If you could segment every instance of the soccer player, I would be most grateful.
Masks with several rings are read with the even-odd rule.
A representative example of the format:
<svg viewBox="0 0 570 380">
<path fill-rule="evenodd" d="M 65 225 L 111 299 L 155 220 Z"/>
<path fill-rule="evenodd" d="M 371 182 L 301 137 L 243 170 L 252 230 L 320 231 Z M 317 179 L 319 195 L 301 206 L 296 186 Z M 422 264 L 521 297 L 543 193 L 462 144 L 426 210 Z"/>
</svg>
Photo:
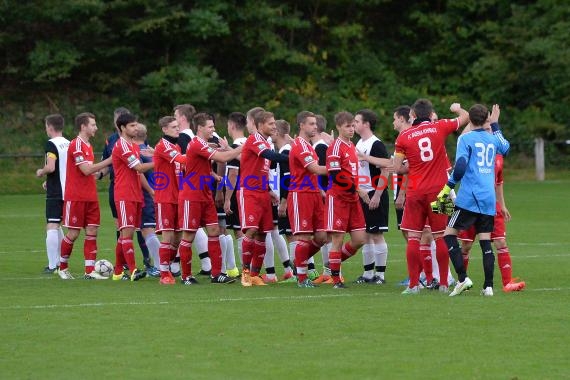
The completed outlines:
<svg viewBox="0 0 570 380">
<path fill-rule="evenodd" d="M 403 214 L 406 192 L 405 186 L 402 186 L 403 182 L 403 175 L 394 175 L 395 185 L 394 202 L 397 220 L 397 228 L 402 231 L 402 234 L 405 240 L 407 240 L 406 230 L 401 230 L 401 225 Z M 411 108 L 408 106 L 398 106 L 393 113 L 393 128 L 399 134 L 408 129 L 413 125 L 410 121 L 410 114 Z M 407 169 L 407 160 L 403 163 L 405 171 Z"/>
<path fill-rule="evenodd" d="M 245 142 L 241 156 L 240 179 L 240 189 L 238 193 L 238 205 L 240 209 L 241 227 L 245 235 L 242 248 L 242 263 L 243 269 L 241 283 L 245 287 L 266 285 L 258 275 L 262 266 L 266 250 L 266 235 L 273 229 L 272 206 L 272 200 L 278 202 L 277 198 L 271 191 L 268 185 L 268 177 L 271 160 L 283 162 L 289 157 L 275 152 L 271 148 L 267 139 L 276 132 L 275 119 L 271 112 L 263 111 L 256 111 L 253 115 L 254 125 L 248 125 L 248 130 L 252 133 Z"/>
<path fill-rule="evenodd" d="M 175 117 L 180 129 L 180 131 L 177 144 L 180 146 L 182 154 L 186 154 L 186 150 L 189 143 L 195 136 L 194 132 L 192 131 L 191 124 L 193 117 L 196 113 L 196 110 L 194 106 L 190 104 L 181 104 L 174 107 L 174 117 Z"/>
<path fill-rule="evenodd" d="M 364 272 L 354 283 L 385 284 L 385 274 L 388 251 L 388 247 L 383 233 L 388 231 L 388 224 L 389 200 L 387 188 L 389 171 L 386 167 L 381 168 L 366 161 L 360 161 L 358 168 L 358 174 L 361 179 L 360 187 L 368 193 L 369 203 L 361 199 L 361 205 L 364 211 L 366 226 L 366 240 L 362 249 Z M 359 153 L 385 159 L 389 158 L 385 145 L 373 132 L 377 122 L 377 116 L 372 110 L 364 109 L 356 113 L 354 121 L 355 131 L 361 138 L 356 144 L 356 148 Z"/>
<path fill-rule="evenodd" d="M 196 110 L 194 106 L 190 104 L 181 104 L 174 107 L 174 116 L 179 124 L 180 132 L 177 143 L 180 147 L 180 151 L 184 156 L 186 154 L 187 146 L 195 136 L 193 129 L 192 122 L 193 118 L 196 113 Z M 199 274 L 204 275 L 211 275 L 211 261 L 208 255 L 207 246 L 208 248 L 208 236 L 201 227 L 197 232 L 194 241 L 200 259 L 201 269 Z M 178 256 L 175 263 L 170 267 L 177 267 L 179 258 Z"/>
<path fill-rule="evenodd" d="M 142 210 L 144 200 L 142 191 L 140 174 L 153 169 L 154 163 L 141 163 L 139 146 L 133 142 L 138 130 L 138 123 L 135 115 L 127 113 L 121 115 L 117 118 L 116 125 L 120 132 L 120 136 L 116 143 L 112 153 L 112 160 L 115 179 L 114 193 L 115 197 L 115 205 L 118 212 L 118 225 L 121 237 L 117 241 L 115 253 L 116 258 L 114 270 L 113 280 L 129 279 L 134 282 L 146 277 L 147 272 L 137 269 L 132 239 L 136 230 L 141 226 Z M 126 263 L 130 272 L 130 277 L 123 272 L 123 267 Z"/>
<path fill-rule="evenodd" d="M 163 135 L 155 147 L 153 158 L 156 173 L 161 173 L 160 177 L 155 176 L 155 199 L 155 208 L 157 219 L 157 227 L 156 232 L 161 234 L 161 243 L 159 249 L 160 284 L 169 285 L 176 284 L 170 269 L 171 262 L 176 258 L 178 248 L 181 237 L 181 232 L 178 225 L 178 198 L 179 194 L 178 179 L 183 172 L 183 167 L 186 162 L 186 156 L 181 154 L 177 141 L 179 136 L 179 125 L 177 119 L 171 116 L 166 116 L 159 119 L 158 123 Z"/>
<path fill-rule="evenodd" d="M 266 241 L 266 254 L 264 260 L 264 264 L 266 272 L 262 277 L 265 283 L 277 283 L 277 277 L 275 272 L 274 247 L 276 248 L 279 257 L 284 269 L 283 281 L 295 281 L 292 267 L 287 246 L 287 235 L 291 235 L 291 230 L 287 216 L 287 198 L 290 174 L 288 162 L 282 162 L 278 163 L 274 162 L 271 166 L 270 171 L 270 182 L 272 191 L 279 199 L 279 203 L 272 206 L 274 228 L 271 231 L 267 236 Z M 289 135 L 290 127 L 289 123 L 284 120 L 276 120 L 276 133 L 271 137 L 273 146 L 280 154 L 289 155 L 291 147 L 286 138 Z"/>
<path fill-rule="evenodd" d="M 326 167 L 327 150 L 329 145 L 326 141 L 333 140 L 325 131 L 326 130 L 327 120 L 323 115 L 315 115 L 317 123 L 317 130 L 315 134 L 311 139 L 312 146 L 318 158 L 318 165 Z M 332 279 L 329 264 L 329 253 L 333 243 L 327 234 L 327 241 L 321 248 L 321 252 L 323 268 L 323 272 L 319 277 L 318 273 L 314 267 L 314 255 L 309 261 L 308 267 L 309 273 L 309 278 L 311 279 L 311 274 L 317 274 L 312 280 L 314 284 L 325 283 L 332 283 Z M 317 177 L 320 191 L 324 202 L 325 193 L 328 188 L 328 173 L 325 175 L 321 175 Z"/>
<path fill-rule="evenodd" d="M 140 231 L 143 238 L 142 244 L 139 240 L 139 245 L 144 245 L 147 249 L 143 250 L 143 254 L 145 269 L 148 275 L 152 277 L 159 277 L 160 273 L 158 269 L 159 261 L 159 250 L 160 242 L 156 234 L 156 221 L 154 203 L 154 190 L 150 184 L 153 182 L 154 174 L 152 170 L 148 170 L 140 177 L 143 190 L 144 206 L 143 204 Z M 147 128 L 143 123 L 138 123 L 137 133 L 132 142 L 138 145 L 140 151 L 150 148 L 146 142 L 147 136 Z M 147 163 L 152 162 L 152 158 L 140 154 L 140 159 L 142 163 Z"/>
<path fill-rule="evenodd" d="M 510 213 L 506 206 L 503 189 L 503 155 L 497 154 L 495 160 L 495 181 L 496 205 L 496 214 L 494 220 L 494 228 L 491 234 L 491 239 L 497 251 L 497 258 L 498 264 L 501 274 L 504 292 L 522 291 L 527 284 L 523 281 L 516 281 L 516 278 L 512 278 L 512 262 L 506 240 L 506 231 L 505 222 L 510 221 L 511 217 Z M 469 264 L 469 254 L 475 238 L 476 232 L 473 225 L 468 230 L 459 231 L 458 238 L 461 242 L 461 247 L 464 265 L 466 272 Z"/>
<path fill-rule="evenodd" d="M 294 238 L 297 243 L 295 247 L 295 263 L 299 288 L 311 288 L 315 286 L 308 277 L 308 260 L 316 254 L 327 241 L 324 222 L 324 207 L 317 176 L 327 174 L 327 167 L 319 165 L 319 159 L 310 142 L 317 132 L 317 119 L 314 113 L 307 111 L 303 111 L 298 114 L 296 119 L 299 130 L 299 135 L 292 143 L 289 158 L 289 165 L 291 176 L 287 201 L 288 215 Z"/>
<path fill-rule="evenodd" d="M 96 188 L 95 177 L 99 175 L 98 171 L 111 164 L 111 157 L 96 164 L 95 165 L 92 147 L 88 142 L 95 135 L 97 128 L 95 117 L 92 113 L 81 113 L 75 117 L 75 128 L 78 132 L 78 136 L 70 142 L 67 154 L 65 191 L 64 196 L 63 225 L 69 229 L 61 244 L 61 250 L 59 275 L 63 280 L 74 279 L 68 268 L 68 262 L 72 252 L 74 243 L 80 233 L 81 228 L 85 229 L 84 251 L 85 267 L 84 279 L 108 279 L 94 271 L 97 251 L 97 232 L 100 221 L 100 211 Z"/>
<path fill-rule="evenodd" d="M 233 230 L 237 243 L 238 257 L 241 261 L 241 252 L 243 236 L 240 225 L 239 210 L 236 198 L 240 164 L 240 160 L 236 158 L 227 163 L 226 168 L 226 179 L 228 183 L 225 187 L 224 202 L 224 210 L 226 214 L 226 220 L 228 227 Z M 231 138 L 233 142 L 231 146 L 234 149 L 245 143 L 247 139 L 244 133 L 246 128 L 247 120 L 244 114 L 237 112 L 233 112 L 228 116 L 227 126 L 228 134 Z M 230 248 L 227 252 L 225 259 L 227 271 L 227 274 L 232 277 L 238 277 L 239 275 L 235 260 L 235 255 L 233 249 L 233 240 L 230 234 L 226 235 L 227 243 Z"/>
<path fill-rule="evenodd" d="M 197 284 L 197 280 L 192 275 L 192 270 L 191 266 L 192 254 L 191 246 L 197 230 L 201 227 L 205 227 L 208 235 L 208 250 L 212 264 L 211 277 L 211 283 L 230 283 L 236 280 L 221 272 L 222 262 L 222 254 L 220 244 L 218 218 L 211 189 L 215 181 L 211 173 L 210 160 L 221 162 L 227 162 L 237 157 L 241 151 L 241 147 L 228 151 L 220 151 L 211 147 L 207 141 L 212 138 L 215 128 L 213 117 L 205 113 L 197 113 L 193 119 L 193 125 L 195 129 L 195 136 L 188 146 L 186 157 L 186 175 L 180 182 L 181 191 L 179 193 L 179 225 L 182 232 L 182 238 L 179 249 L 181 262 L 182 276 L 182 284 L 187 285 Z"/>
<path fill-rule="evenodd" d="M 457 144 L 456 158 L 453 172 L 447 183 L 437 196 L 437 201 L 431 206 L 441 210 L 439 204 L 446 204 L 450 192 L 458 182 L 462 182 L 455 203 L 455 210 L 452 214 L 446 229 L 444 238 L 448 248 L 450 257 L 459 279 L 450 296 L 455 296 L 472 287 L 473 283 L 467 275 L 457 237 L 458 230 L 465 230 L 473 225 L 478 236 L 480 245 L 483 255 L 483 263 L 485 279 L 481 294 L 485 296 L 493 296 L 494 254 L 491 245 L 490 237 L 494 227 L 494 218 L 496 210 L 495 181 L 495 154 L 506 155 L 510 146 L 508 142 L 502 135 L 498 122 L 500 111 L 499 105 L 494 105 L 490 116 L 486 107 L 477 103 L 469 109 L 469 117 L 472 129 L 459 137 Z M 486 122 L 490 122 L 493 133 L 487 133 L 484 128 Z"/>
<path fill-rule="evenodd" d="M 46 193 L 46 245 L 48 264 L 44 269 L 43 274 L 51 274 L 57 271 L 60 256 L 61 244 L 64 235 L 60 225 L 63 213 L 63 203 L 66 178 L 67 153 L 70 141 L 63 137 L 64 117 L 58 114 L 47 115 L 44 121 L 46 133 L 49 138 L 45 146 L 45 165 L 36 171 L 36 176 L 39 177 L 47 176 L 44 186 Z"/>
<path fill-rule="evenodd" d="M 407 231 L 408 239 L 406 253 L 408 272 L 411 281 L 402 294 L 419 294 L 419 276 L 422 268 L 419 249 L 421 234 L 428 219 L 436 244 L 436 252 L 440 273 L 440 292 L 447 292 L 448 287 L 447 276 L 449 265 L 449 261 L 447 249 L 442 237 L 447 221 L 447 216 L 433 213 L 430 204 L 441 188 L 447 181 L 448 158 L 445 149 L 445 141 L 448 135 L 467 123 L 469 114 L 457 103 L 451 105 L 450 110 L 459 116 L 454 119 L 442 119 L 435 122 L 431 120 L 433 109 L 432 103 L 426 99 L 419 99 L 411 106 L 411 117 L 415 119 L 411 127 L 401 132 L 396 140 L 395 149 L 394 166 L 397 173 L 405 173 L 403 162 L 406 158 L 408 162 L 406 189 L 406 198 L 401 229 Z"/>
<path fill-rule="evenodd" d="M 334 284 L 333 287 L 338 289 L 347 288 L 340 278 L 341 262 L 356 254 L 357 250 L 364 244 L 366 238 L 364 214 L 359 199 L 359 195 L 368 204 L 370 200 L 366 191 L 358 187 L 357 179 L 358 173 L 358 159 L 356 149 L 351 140 L 354 134 L 354 116 L 348 112 L 340 112 L 335 115 L 335 123 L 339 136 L 327 150 L 327 168 L 332 178 L 332 184 L 326 194 L 325 207 L 326 229 L 332 238 L 332 248 L 329 254 L 329 263 Z M 345 232 L 350 232 L 350 241 L 343 243 Z"/>
</svg>

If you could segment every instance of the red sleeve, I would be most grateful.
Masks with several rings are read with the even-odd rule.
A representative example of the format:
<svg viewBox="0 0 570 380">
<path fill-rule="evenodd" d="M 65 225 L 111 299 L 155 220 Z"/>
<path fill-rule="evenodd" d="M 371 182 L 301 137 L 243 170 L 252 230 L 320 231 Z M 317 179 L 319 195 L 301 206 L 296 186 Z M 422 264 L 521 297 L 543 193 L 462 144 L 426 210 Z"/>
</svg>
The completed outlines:
<svg viewBox="0 0 570 380">
<path fill-rule="evenodd" d="M 209 146 L 210 145 L 197 144 L 193 146 L 193 144 L 190 144 L 189 149 L 193 149 L 195 154 L 208 160 L 210 160 L 213 155 L 215 154 L 216 150 Z"/>
<path fill-rule="evenodd" d="M 397 138 L 395 142 L 395 154 L 400 154 L 398 155 L 406 156 L 405 151 L 405 147 L 404 147 L 400 138 L 401 137 L 401 133 Z"/>
<path fill-rule="evenodd" d="M 503 175 L 503 156 L 501 155 L 496 155 L 495 168 L 495 185 L 499 185 L 503 184 L 504 180 Z"/>
<path fill-rule="evenodd" d="M 309 150 L 302 150 L 304 151 L 300 151 L 300 152 L 295 158 L 299 160 L 302 166 L 305 168 L 311 164 L 311 163 L 316 162 L 318 163 L 318 158 Z"/>
<path fill-rule="evenodd" d="M 72 153 L 72 155 L 75 165 L 78 166 L 82 164 L 88 163 L 88 154 L 82 149 L 84 149 L 83 144 L 76 140 L 73 145 L 74 145 Z M 69 149 L 72 149 L 70 145 Z"/>
<path fill-rule="evenodd" d="M 438 124 L 437 129 L 444 132 L 446 136 L 456 131 L 459 127 L 459 120 L 460 119 L 457 118 L 453 119 L 441 119 L 437 121 Z"/>
<path fill-rule="evenodd" d="M 341 166 L 340 157 L 337 153 L 332 153 L 336 150 L 333 148 L 337 145 L 335 141 L 327 150 L 327 154 L 326 165 L 328 171 L 339 171 L 341 170 Z"/>
<path fill-rule="evenodd" d="M 268 149 L 272 149 L 271 148 L 268 142 L 264 141 L 255 141 L 254 144 L 254 151 L 257 156 L 260 156 L 262 152 Z"/>
<path fill-rule="evenodd" d="M 138 164 L 140 163 L 140 161 L 137 154 L 136 149 L 131 150 L 129 146 L 125 144 L 122 144 L 121 141 L 118 141 L 117 144 L 120 144 L 118 148 L 119 149 L 120 157 L 121 161 L 130 168 L 132 168 Z"/>
<path fill-rule="evenodd" d="M 155 151 L 155 155 L 166 160 L 170 163 L 174 161 L 180 162 L 176 159 L 182 155 L 175 148 L 169 147 L 168 148 L 164 145 L 159 145 Z"/>
</svg>

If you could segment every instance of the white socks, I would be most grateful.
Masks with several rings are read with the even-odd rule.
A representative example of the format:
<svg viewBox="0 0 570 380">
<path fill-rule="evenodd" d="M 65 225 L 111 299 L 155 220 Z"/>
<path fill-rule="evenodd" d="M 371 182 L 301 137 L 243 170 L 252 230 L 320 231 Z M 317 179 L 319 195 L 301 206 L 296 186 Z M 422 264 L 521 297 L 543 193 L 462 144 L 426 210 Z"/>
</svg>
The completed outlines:
<svg viewBox="0 0 570 380">
<path fill-rule="evenodd" d="M 287 244 L 283 235 L 280 235 L 278 229 L 273 229 L 270 234 L 275 247 L 279 256 L 280 262 L 282 263 L 289 260 L 290 259 L 289 254 L 287 248 Z"/>
<path fill-rule="evenodd" d="M 266 234 L 266 253 L 264 259 L 264 267 L 267 268 L 271 268 L 275 266 L 274 261 L 274 247 L 273 240 L 271 234 Z"/>
<path fill-rule="evenodd" d="M 149 251 L 149 253 L 153 261 L 153 267 L 158 268 L 160 263 L 159 250 L 160 246 L 160 242 L 156 234 L 154 233 L 150 233 L 152 234 L 147 235 L 145 239 L 145 242 Z"/>
<path fill-rule="evenodd" d="M 365 268 L 363 275 L 365 278 L 369 279 L 373 278 L 374 274 L 374 266 L 375 260 L 374 249 L 374 245 L 368 243 L 363 245 L 362 249 L 363 265 L 365 267 L 373 267 L 367 270 Z"/>
<path fill-rule="evenodd" d="M 226 249 L 224 257 L 224 261 L 226 266 L 226 269 L 230 269 L 231 270 L 237 267 L 236 266 L 236 265 L 234 249 L 234 242 L 232 236 L 228 234 L 222 237 L 226 240 Z"/>
<path fill-rule="evenodd" d="M 52 269 L 56 268 L 59 264 L 61 244 L 60 234 L 61 228 L 57 229 L 51 229 L 46 231 L 46 243 L 48 263 L 49 268 Z M 61 232 L 61 238 L 63 235 Z"/>
</svg>

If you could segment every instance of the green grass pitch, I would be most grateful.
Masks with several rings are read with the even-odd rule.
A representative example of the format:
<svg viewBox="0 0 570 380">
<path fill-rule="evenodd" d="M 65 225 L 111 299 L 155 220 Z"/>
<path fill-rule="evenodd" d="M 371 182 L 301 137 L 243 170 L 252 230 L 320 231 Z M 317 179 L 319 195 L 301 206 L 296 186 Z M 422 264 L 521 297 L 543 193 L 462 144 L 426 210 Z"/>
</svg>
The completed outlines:
<svg viewBox="0 0 570 380">
<path fill-rule="evenodd" d="M 0 280 L 2 296 L 0 307 L 0 377 L 4 379 L 132 378 L 145 379 L 181 378 L 192 379 L 310 378 L 315 379 L 553 379 L 570 378 L 569 350 L 570 312 L 570 247 L 568 191 L 570 180 L 544 182 L 506 182 L 505 194 L 513 219 L 508 225 L 508 240 L 513 260 L 514 275 L 522 277 L 528 284 L 523 293 L 505 294 L 500 289 L 500 272 L 495 270 L 495 297 L 489 298 L 479 296 L 483 276 L 479 249 L 473 251 L 470 274 L 476 286 L 468 294 L 453 298 L 425 291 L 415 297 L 403 297 L 397 283 L 406 276 L 404 243 L 391 215 L 392 228 L 386 236 L 389 245 L 388 282 L 385 286 L 351 285 L 347 290 L 335 290 L 327 286 L 311 289 L 299 289 L 293 284 L 280 284 L 259 288 L 242 288 L 239 284 L 217 285 L 204 284 L 196 287 L 160 287 L 156 279 L 145 279 L 137 283 L 104 281 L 62 281 L 58 277 L 39 274 L 45 265 L 44 201 L 41 195 L 0 196 Z M 102 226 L 98 239 L 99 257 L 114 261 L 114 230 L 105 195 L 101 194 Z M 359 254 L 342 266 L 346 280 L 357 278 L 361 269 L 361 258 Z M 71 272 L 82 275 L 82 236 L 71 259 Z"/>
</svg>

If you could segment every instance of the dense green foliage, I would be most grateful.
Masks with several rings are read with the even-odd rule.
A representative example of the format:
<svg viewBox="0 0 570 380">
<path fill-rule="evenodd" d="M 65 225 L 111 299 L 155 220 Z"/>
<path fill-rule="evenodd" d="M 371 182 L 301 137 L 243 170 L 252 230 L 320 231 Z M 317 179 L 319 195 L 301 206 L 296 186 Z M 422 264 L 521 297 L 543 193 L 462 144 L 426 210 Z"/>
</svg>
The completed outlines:
<svg viewBox="0 0 570 380">
<path fill-rule="evenodd" d="M 432 99 L 441 116 L 449 116 L 447 109 L 451 101 L 461 101 L 466 107 L 475 102 L 500 103 L 503 107 L 502 121 L 508 126 L 510 138 L 523 143 L 538 135 L 557 140 L 568 138 L 570 79 L 569 53 L 570 27 L 570 3 L 551 0 L 436 0 L 319 0 L 308 1 L 244 0 L 191 1 L 155 0 L 59 0 L 25 1 L 5 0 L 0 3 L 0 52 L 0 91 L 3 99 L 1 123 L 19 132 L 37 127 L 46 112 L 62 111 L 69 119 L 77 112 L 90 109 L 107 125 L 113 108 L 119 105 L 129 106 L 149 124 L 171 111 L 174 104 L 188 102 L 222 115 L 260 105 L 289 120 L 301 109 L 309 109 L 326 115 L 332 122 L 332 115 L 342 109 L 355 110 L 366 107 L 376 110 L 382 118 L 382 129 L 379 134 L 392 140 L 391 115 L 395 106 L 410 103 L 422 95 Z M 532 145 L 521 144 L 517 150 L 530 152 Z M 2 146 L 0 153 L 13 151 L 13 147 Z"/>
</svg>

